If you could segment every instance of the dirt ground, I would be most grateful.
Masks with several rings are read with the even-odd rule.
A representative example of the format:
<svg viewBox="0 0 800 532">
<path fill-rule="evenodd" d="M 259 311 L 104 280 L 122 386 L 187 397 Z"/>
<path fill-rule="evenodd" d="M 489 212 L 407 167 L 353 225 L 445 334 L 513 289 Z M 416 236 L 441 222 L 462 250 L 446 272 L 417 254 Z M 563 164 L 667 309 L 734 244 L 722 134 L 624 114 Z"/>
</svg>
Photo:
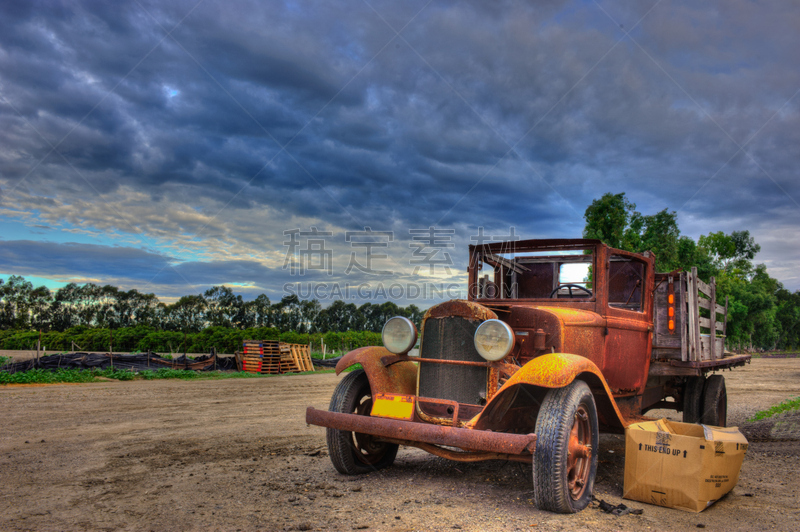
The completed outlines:
<svg viewBox="0 0 800 532">
<path fill-rule="evenodd" d="M 705 512 L 694 514 L 621 499 L 624 462 L 624 437 L 603 435 L 595 497 L 645 510 L 642 515 L 611 516 L 594 506 L 569 517 L 538 511 L 533 507 L 530 466 L 496 461 L 469 464 L 450 462 L 413 449 L 402 448 L 392 469 L 350 478 L 336 473 L 327 457 L 324 429 L 304 424 L 305 407 L 325 408 L 339 378 L 331 374 L 201 382 L 143 381 L 41 386 L 0 386 L 0 410 L 3 420 L 0 435 L 0 530 L 389 530 L 684 530 L 702 527 L 711 530 L 795 530 L 800 514 L 797 479 L 800 472 L 800 441 L 752 442 L 737 487 Z M 739 425 L 757 411 L 800 393 L 800 359 L 756 359 L 748 366 L 725 373 L 729 399 L 729 424 Z"/>
</svg>

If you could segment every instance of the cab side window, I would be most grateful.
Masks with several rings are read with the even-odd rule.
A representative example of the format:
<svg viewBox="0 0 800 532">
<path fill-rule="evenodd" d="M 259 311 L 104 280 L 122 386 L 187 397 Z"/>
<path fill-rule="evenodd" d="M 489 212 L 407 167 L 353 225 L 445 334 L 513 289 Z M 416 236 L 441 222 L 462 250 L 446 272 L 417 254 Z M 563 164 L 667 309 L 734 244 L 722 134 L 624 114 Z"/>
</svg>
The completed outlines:
<svg viewBox="0 0 800 532">
<path fill-rule="evenodd" d="M 643 293 L 645 276 L 645 264 L 629 257 L 613 254 L 610 258 L 609 271 L 609 307 L 642 312 L 643 310 Z"/>
</svg>

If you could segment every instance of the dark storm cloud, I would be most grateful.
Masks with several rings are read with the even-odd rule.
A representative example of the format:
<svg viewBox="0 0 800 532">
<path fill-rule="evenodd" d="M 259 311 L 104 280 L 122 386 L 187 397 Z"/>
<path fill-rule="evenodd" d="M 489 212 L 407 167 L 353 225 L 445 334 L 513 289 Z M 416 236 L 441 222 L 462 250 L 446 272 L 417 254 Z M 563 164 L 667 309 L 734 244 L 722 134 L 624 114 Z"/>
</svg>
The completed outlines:
<svg viewBox="0 0 800 532">
<path fill-rule="evenodd" d="M 25 240 L 5 241 L 0 240 L 0 271 L 25 275 L 67 277 L 75 275 L 90 278 L 115 277 L 139 281 L 152 279 L 161 269 L 169 265 L 171 257 L 145 251 L 139 248 L 103 246 L 90 244 L 68 243 L 61 244 L 46 242 Z"/>
<path fill-rule="evenodd" d="M 125 187 L 159 202 L 199 205 L 201 201 L 231 202 L 227 209 L 271 209 L 285 217 L 300 216 L 342 227 L 425 227 L 429 225 L 517 227 L 524 236 L 579 237 L 585 205 L 605 192 L 626 191 L 641 211 L 678 210 L 683 230 L 693 236 L 717 230 L 757 229 L 765 240 L 771 237 L 764 216 L 796 224 L 800 189 L 796 174 L 800 128 L 796 91 L 800 89 L 799 8 L 786 4 L 662 2 L 552 2 L 487 4 L 483 2 L 208 2 L 175 1 L 167 3 L 63 2 L 4 3 L 0 10 L 0 173 L 6 193 L 16 187 L 47 198 L 86 195 L 87 180 L 95 192 L 108 193 Z"/>
<path fill-rule="evenodd" d="M 94 282 L 98 284 L 115 284 L 123 288 L 135 287 L 141 290 L 154 291 L 162 295 L 178 296 L 201 292 L 212 286 L 227 283 L 254 283 L 260 286 L 280 286 L 281 272 L 275 272 L 254 261 L 197 261 L 177 262 L 171 257 L 137 248 L 73 243 L 56 243 L 24 240 L 0 241 L 0 271 L 14 273 L 18 275 L 47 277 L 61 279 L 75 279 L 81 282 Z M 314 280 L 319 276 L 311 275 L 308 280 Z"/>
</svg>

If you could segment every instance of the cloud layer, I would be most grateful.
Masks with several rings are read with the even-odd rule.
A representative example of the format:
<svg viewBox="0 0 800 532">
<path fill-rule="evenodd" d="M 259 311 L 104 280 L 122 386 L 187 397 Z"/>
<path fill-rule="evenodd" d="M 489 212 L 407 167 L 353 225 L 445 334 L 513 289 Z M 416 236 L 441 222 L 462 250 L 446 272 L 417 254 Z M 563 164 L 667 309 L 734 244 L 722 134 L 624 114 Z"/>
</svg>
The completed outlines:
<svg viewBox="0 0 800 532">
<path fill-rule="evenodd" d="M 25 261 L 13 253 L 33 253 L 44 262 L 37 276 L 114 280 L 120 285 L 172 294 L 213 284 L 238 283 L 273 294 L 292 279 L 284 269 L 286 229 L 315 227 L 334 234 L 330 241 L 336 277 L 340 279 L 353 251 L 344 232 L 370 228 L 396 233 L 388 252 L 396 277 L 411 278 L 409 230 L 432 226 L 454 229 L 452 254 L 457 271 L 442 279 L 461 280 L 470 235 L 480 226 L 507 231 L 512 225 L 522 237 L 579 237 L 587 204 L 604 193 L 625 191 L 643 213 L 676 209 L 685 235 L 749 229 L 764 248 L 759 258 L 790 288 L 799 289 L 800 244 L 790 236 L 800 223 L 799 161 L 800 7 L 746 2 L 539 2 L 535 3 L 427 2 L 191 2 L 52 2 L 6 3 L 0 9 L 0 217 L 5 223 L 3 273 L 24 273 Z M 79 233 L 99 240 L 76 257 L 68 236 Z M 49 228 L 34 237 L 33 226 Z"/>
</svg>

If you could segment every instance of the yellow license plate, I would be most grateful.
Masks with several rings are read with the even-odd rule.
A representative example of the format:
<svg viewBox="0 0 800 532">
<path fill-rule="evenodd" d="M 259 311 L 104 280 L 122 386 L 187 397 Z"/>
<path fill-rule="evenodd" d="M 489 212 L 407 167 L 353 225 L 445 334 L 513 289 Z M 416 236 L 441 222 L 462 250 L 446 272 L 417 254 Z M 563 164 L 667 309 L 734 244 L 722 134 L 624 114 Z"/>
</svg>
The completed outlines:
<svg viewBox="0 0 800 532">
<path fill-rule="evenodd" d="M 413 397 L 404 395 L 384 394 L 376 394 L 373 404 L 371 415 L 380 417 L 409 420 L 413 420 L 414 404 Z"/>
</svg>

